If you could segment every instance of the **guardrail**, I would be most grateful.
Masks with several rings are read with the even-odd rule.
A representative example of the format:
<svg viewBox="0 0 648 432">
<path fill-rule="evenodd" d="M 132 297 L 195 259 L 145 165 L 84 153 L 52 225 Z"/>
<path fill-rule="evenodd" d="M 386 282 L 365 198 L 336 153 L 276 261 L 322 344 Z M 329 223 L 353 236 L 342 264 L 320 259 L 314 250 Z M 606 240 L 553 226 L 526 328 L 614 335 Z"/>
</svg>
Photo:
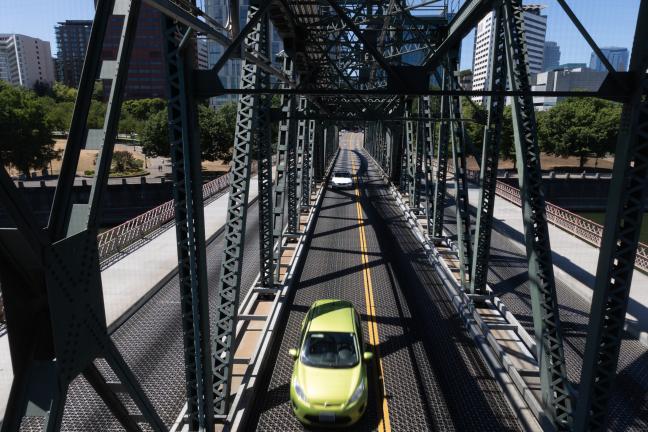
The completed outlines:
<svg viewBox="0 0 648 432">
<path fill-rule="evenodd" d="M 174 210 L 173 199 L 101 234 L 97 238 L 98 242 L 99 258 L 101 261 L 123 250 L 148 234 L 156 230 L 173 219 L 174 215 Z M 228 186 L 228 175 L 224 175 L 203 185 L 203 197 L 205 200 L 220 192 Z"/>
</svg>

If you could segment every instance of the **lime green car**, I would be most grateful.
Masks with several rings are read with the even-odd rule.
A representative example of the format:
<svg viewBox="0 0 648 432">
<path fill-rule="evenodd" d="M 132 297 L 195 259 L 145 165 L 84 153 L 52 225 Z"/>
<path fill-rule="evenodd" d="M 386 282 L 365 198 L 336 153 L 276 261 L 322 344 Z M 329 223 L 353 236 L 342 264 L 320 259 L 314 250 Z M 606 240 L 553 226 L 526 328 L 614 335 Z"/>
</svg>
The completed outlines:
<svg viewBox="0 0 648 432">
<path fill-rule="evenodd" d="M 293 411 L 302 423 L 307 425 L 328 426 L 348 426 L 358 421 L 366 410 L 368 393 L 367 369 L 365 363 L 373 359 L 372 352 L 363 352 L 362 330 L 359 316 L 350 302 L 330 299 L 316 301 L 309 310 L 303 322 L 299 350 L 293 348 L 288 352 L 295 360 L 290 389 L 290 395 Z"/>
</svg>

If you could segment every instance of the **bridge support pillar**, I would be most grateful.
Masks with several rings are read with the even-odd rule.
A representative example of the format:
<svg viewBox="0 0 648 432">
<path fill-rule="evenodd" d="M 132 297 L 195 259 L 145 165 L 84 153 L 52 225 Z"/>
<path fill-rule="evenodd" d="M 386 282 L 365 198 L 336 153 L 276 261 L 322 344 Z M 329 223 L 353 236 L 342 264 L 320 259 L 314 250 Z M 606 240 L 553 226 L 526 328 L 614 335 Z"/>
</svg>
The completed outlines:
<svg viewBox="0 0 648 432">
<path fill-rule="evenodd" d="M 636 77 L 634 81 L 626 82 L 630 90 L 630 100 L 624 104 L 607 210 L 593 294 L 587 338 L 573 430 L 580 431 L 605 431 L 609 399 L 616 373 L 635 261 L 639 236 L 645 209 L 646 194 L 648 189 L 648 77 L 645 73 L 648 67 L 648 1 L 642 0 L 640 4 L 629 72 Z"/>
<path fill-rule="evenodd" d="M 215 415 L 222 417 L 228 414 L 234 353 L 234 345 L 239 298 L 249 196 L 251 162 L 250 157 L 258 98 L 250 94 L 244 94 L 239 99 L 237 113 L 235 136 L 230 177 L 230 189 L 225 230 L 225 242 L 217 293 L 216 330 L 213 339 L 212 359 L 214 406 Z M 257 65 L 243 59 L 241 88 L 253 90 L 258 88 L 258 78 Z M 253 52 L 258 50 L 261 38 L 261 23 L 259 22 L 245 38 L 242 49 Z M 254 3 L 249 6 L 247 19 L 248 23 L 256 13 L 260 13 Z"/>
<path fill-rule="evenodd" d="M 505 0 L 504 5 L 506 49 L 508 76 L 512 91 L 520 91 L 524 95 L 512 97 L 514 139 L 515 143 L 516 163 L 521 193 L 530 290 L 531 294 L 534 329 L 538 347 L 537 358 L 540 368 L 542 395 L 542 402 L 551 415 L 558 430 L 570 427 L 572 411 L 570 391 L 566 374 L 561 329 L 544 199 L 542 188 L 542 180 L 540 162 L 540 152 L 537 140 L 535 114 L 529 79 L 527 51 L 523 28 L 523 10 L 521 0 Z"/>
<path fill-rule="evenodd" d="M 466 158 L 465 151 L 466 142 L 464 134 L 464 126 L 461 120 L 461 101 L 459 96 L 450 96 L 450 116 L 451 120 L 450 129 L 455 197 L 457 242 L 460 265 L 460 275 L 461 287 L 469 288 L 470 281 L 472 258 L 471 226 L 468 193 Z M 458 73 L 458 53 L 452 53 L 447 62 L 447 74 L 450 78 L 450 85 L 452 89 L 457 89 L 455 73 Z"/>
<path fill-rule="evenodd" d="M 476 224 L 474 254 L 473 259 L 471 281 L 471 293 L 476 294 L 484 294 L 486 290 L 490 253 L 491 236 L 494 207 L 496 194 L 497 175 L 499 156 L 499 148 L 502 132 L 502 123 L 505 100 L 504 96 L 495 95 L 487 97 L 487 123 L 484 133 L 480 175 L 480 187 Z M 504 18 L 502 6 L 496 9 L 495 18 L 495 40 L 493 52 L 491 59 L 488 82 L 492 91 L 504 91 L 506 87 L 506 61 L 504 27 L 503 22 Z"/>
<path fill-rule="evenodd" d="M 450 138 L 450 126 L 448 120 L 441 120 L 439 124 L 439 137 L 437 145 L 436 162 L 436 170 L 433 206 L 433 214 L 430 232 L 431 237 L 438 239 L 443 237 L 444 213 L 446 201 L 446 185 L 447 163 L 447 155 Z M 444 94 L 441 98 L 441 118 L 445 119 L 449 118 L 450 112 L 450 97 Z M 442 89 L 447 90 L 451 89 L 451 77 L 448 72 L 444 67 L 442 81 Z"/>
</svg>

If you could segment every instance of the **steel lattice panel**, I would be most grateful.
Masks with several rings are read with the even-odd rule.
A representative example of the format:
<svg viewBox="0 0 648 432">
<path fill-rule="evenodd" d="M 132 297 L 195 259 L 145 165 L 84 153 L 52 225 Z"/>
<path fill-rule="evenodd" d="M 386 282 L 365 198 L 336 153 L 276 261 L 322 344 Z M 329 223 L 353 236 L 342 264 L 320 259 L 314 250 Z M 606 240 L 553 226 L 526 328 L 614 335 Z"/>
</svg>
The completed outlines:
<svg viewBox="0 0 648 432">
<path fill-rule="evenodd" d="M 618 374 L 610 400 L 608 428 L 612 431 L 645 431 L 648 426 L 648 349 L 626 332 L 621 347 L 617 370 Z M 522 236 L 496 224 L 492 233 L 491 260 L 488 283 L 524 327 L 530 335 L 534 334 L 527 272 L 528 266 L 523 247 L 514 242 L 523 242 Z M 564 348 L 569 382 L 577 388 L 582 366 L 582 360 L 589 320 L 590 306 L 559 277 L 555 280 L 565 341 Z M 455 231 L 453 203 L 446 211 L 446 228 L 453 232 Z M 560 266 L 560 259 L 556 259 L 555 265 Z M 594 284 L 592 279 L 588 284 Z"/>
<path fill-rule="evenodd" d="M 163 287 L 140 309 L 111 335 L 113 340 L 134 372 L 158 413 L 168 427 L 174 423 L 185 402 L 184 362 L 178 280 L 176 276 Z M 104 431 L 124 431 L 122 427 L 83 377 L 79 377 L 71 385 L 61 431 L 73 432 Z M 241 298 L 245 296 L 258 272 L 258 257 L 259 249 L 257 209 L 255 203 L 250 209 L 246 239 Z M 223 247 L 223 236 L 219 235 L 207 248 L 208 273 L 210 286 L 210 311 L 216 308 L 215 290 Z M 40 418 L 26 418 L 21 428 L 23 432 L 41 432 L 42 422 Z M 125 401 L 131 413 L 137 413 L 132 403 Z M 98 362 L 100 372 L 105 373 L 103 362 Z M 216 325 L 211 322 L 212 332 Z M 144 425 L 146 431 L 149 425 Z"/>
</svg>

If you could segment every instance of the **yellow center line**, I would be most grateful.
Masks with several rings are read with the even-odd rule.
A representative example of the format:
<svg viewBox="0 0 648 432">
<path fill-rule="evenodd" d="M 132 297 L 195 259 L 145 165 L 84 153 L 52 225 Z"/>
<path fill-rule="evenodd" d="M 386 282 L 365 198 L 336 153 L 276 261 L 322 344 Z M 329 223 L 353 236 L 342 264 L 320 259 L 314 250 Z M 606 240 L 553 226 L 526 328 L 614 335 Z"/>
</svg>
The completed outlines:
<svg viewBox="0 0 648 432">
<path fill-rule="evenodd" d="M 355 189 L 357 218 L 358 219 L 361 255 L 361 259 L 363 266 L 364 290 L 366 307 L 368 318 L 368 324 L 369 342 L 375 355 L 377 361 L 378 403 L 379 421 L 378 428 L 379 432 L 391 432 L 388 404 L 385 395 L 385 391 L 382 360 L 379 345 L 380 342 L 376 317 L 376 313 L 370 269 L 367 251 L 367 245 L 363 214 L 362 207 L 360 201 L 359 179 L 357 180 Z M 352 159 L 352 171 L 356 171 L 355 161 Z"/>
</svg>

